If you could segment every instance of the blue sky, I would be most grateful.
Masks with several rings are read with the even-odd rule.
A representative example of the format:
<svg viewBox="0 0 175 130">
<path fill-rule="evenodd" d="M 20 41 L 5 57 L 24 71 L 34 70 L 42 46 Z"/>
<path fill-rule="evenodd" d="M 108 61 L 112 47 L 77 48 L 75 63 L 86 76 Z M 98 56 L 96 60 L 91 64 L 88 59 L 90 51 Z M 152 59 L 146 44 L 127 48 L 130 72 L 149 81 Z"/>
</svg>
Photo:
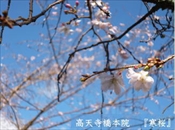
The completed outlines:
<svg viewBox="0 0 175 130">
<path fill-rule="evenodd" d="M 26 72 L 30 73 L 38 67 L 43 65 L 43 59 L 51 59 L 52 55 L 52 51 L 47 36 L 47 32 L 46 25 L 42 27 L 42 23 L 45 17 L 40 17 L 36 22 L 26 26 L 19 27 L 15 26 L 13 29 L 5 28 L 3 35 L 3 41 L 1 45 L 1 64 L 8 66 L 9 71 L 7 71 L 10 79 L 14 82 L 9 86 L 13 87 L 19 83 L 9 75 L 18 71 L 24 74 Z M 104 113 L 104 117 L 113 119 L 115 118 L 119 119 L 124 118 L 124 119 L 128 118 L 135 117 L 139 119 L 150 118 L 148 119 L 157 118 L 163 118 L 168 116 L 173 116 L 174 107 L 172 106 L 163 114 L 161 114 L 163 109 L 171 103 L 172 99 L 163 98 L 158 96 L 154 96 L 152 100 L 148 99 L 143 99 L 135 103 L 140 106 L 144 105 L 152 111 L 153 115 L 149 114 L 146 111 L 135 108 L 135 110 L 132 108 L 124 105 L 119 107 L 120 108 L 111 106 L 103 109 Z M 112 16 L 109 20 L 112 24 L 118 27 L 122 32 L 126 29 L 131 25 L 139 18 L 136 17 L 144 15 L 147 11 L 142 2 L 138 1 L 112 1 L 108 0 L 107 2 L 109 3 Z M 75 109 L 76 108 L 81 108 L 81 102 L 85 105 L 94 104 L 101 101 L 101 95 L 100 80 L 97 80 L 88 86 L 87 89 L 81 91 L 76 95 L 71 98 L 66 99 L 66 100 L 58 105 L 54 110 L 58 109 L 59 112 L 67 112 Z M 45 104 L 52 100 L 50 99 L 55 97 L 57 93 L 55 81 L 49 81 L 50 88 L 47 87 L 47 82 L 40 81 L 36 84 L 30 85 L 30 89 L 37 92 L 31 94 L 35 97 L 36 101 L 40 101 Z M 27 17 L 28 7 L 28 1 L 23 1 L 15 0 L 12 1 L 9 13 L 10 18 L 16 18 L 19 16 Z M 54 41 L 55 47 L 67 48 L 76 43 L 79 34 L 75 34 L 71 35 L 65 37 L 63 34 L 58 34 Z M 160 48 L 168 39 L 168 38 L 163 39 L 159 38 L 154 42 L 154 46 L 150 48 L 145 44 L 139 42 L 140 38 L 136 36 L 132 42 L 132 47 L 135 48 L 140 45 L 147 47 L 147 51 L 154 49 L 156 50 Z M 79 54 L 82 58 L 92 56 L 96 54 L 95 60 L 105 62 L 104 53 L 97 53 L 97 49 L 100 52 L 102 50 L 99 46 L 92 50 L 80 52 Z M 118 100 L 116 102 L 122 101 L 128 98 L 140 96 L 148 94 L 141 91 L 137 92 L 131 89 L 127 95 L 123 96 Z M 21 117 L 25 120 L 31 119 L 37 112 L 32 111 L 28 111 L 20 109 Z M 82 70 L 79 71 L 83 73 L 91 73 L 97 69 L 102 71 L 103 67 L 97 67 L 91 64 L 89 69 L 85 69 L 81 66 Z M 109 91 L 105 93 L 104 92 L 105 104 L 111 100 L 116 98 L 114 91 L 111 95 Z M 116 42 L 112 42 L 110 48 L 110 54 L 115 56 L 117 46 Z M 79 118 L 86 119 L 91 118 L 95 120 L 100 117 L 99 111 L 98 113 L 81 117 Z M 68 55 L 69 52 L 61 55 L 59 60 L 62 66 L 64 64 Z M 7 5 L 7 1 L 0 1 L 0 12 L 6 9 Z M 164 92 L 164 96 L 174 95 L 174 88 L 171 88 Z M 53 16 L 49 22 L 53 30 L 53 28 L 56 22 L 57 16 Z M 34 1 L 34 15 L 42 11 Z M 165 71 L 168 71 L 167 75 L 173 75 L 173 68 L 171 65 L 168 69 L 165 65 Z M 73 17 L 66 15 L 61 17 L 61 21 L 59 25 L 63 22 L 68 20 Z M 76 129 L 75 122 L 76 118 L 75 120 L 71 122 L 71 126 L 65 125 L 57 128 L 68 128 L 72 126 Z M 126 64 L 135 64 L 136 62 L 130 57 L 126 62 Z M 146 54 L 139 54 L 143 57 L 143 61 L 144 61 L 151 56 Z M 51 60 L 50 65 L 42 72 L 47 73 L 47 69 L 49 70 L 49 66 L 53 65 L 55 60 Z M 142 23 L 135 28 L 141 29 L 145 29 L 145 25 Z M 125 87 L 129 89 L 128 79 L 124 78 Z M 126 35 L 119 41 L 124 43 L 124 41 L 130 39 Z M 52 118 L 51 121 L 56 122 L 63 120 L 60 118 Z M 72 85 L 76 85 L 81 84 L 81 81 L 72 81 Z M 160 89 L 166 86 L 160 81 L 159 88 Z M 155 14 L 158 15 L 164 15 L 164 11 L 160 11 Z M 82 23 L 79 25 L 86 28 L 82 31 L 87 30 L 88 26 L 86 26 Z M 165 52 L 165 58 L 170 54 L 173 52 Z M 71 42 L 66 42 L 68 38 L 75 39 Z M 50 113 L 46 113 L 41 116 L 46 118 Z M 27 106 L 26 102 L 21 102 L 21 106 Z M 31 62 L 31 67 L 27 67 L 27 62 Z M 119 62 L 123 62 L 121 58 L 116 57 Z M 149 26 L 149 30 L 153 30 L 153 26 Z M 92 33 L 89 33 L 89 38 L 92 38 Z M 20 64 L 15 60 L 19 58 L 20 60 Z M 164 82 L 170 82 L 166 77 Z M 154 87 L 152 87 L 150 92 L 154 92 Z M 37 59 L 31 60 L 32 55 Z M 125 24 L 125 26 L 120 26 L 121 22 Z M 95 37 L 91 42 L 95 44 Z M 65 85 L 65 88 L 69 89 L 69 85 Z M 126 71 L 123 72 L 123 78 L 126 74 Z M 132 101 L 127 106 L 132 106 Z M 82 7 L 82 1 L 80 1 L 80 7 Z M 157 99 L 160 104 L 156 105 Z M 105 36 L 103 32 L 98 33 Z M 85 42 L 88 38 L 88 37 L 82 41 Z M 45 95 L 50 96 L 46 99 Z M 70 116 L 76 116 L 76 113 Z M 173 122 L 171 128 L 174 128 Z M 132 36 L 131 32 L 127 33 Z M 47 2 L 51 4 L 51 0 Z M 70 3 L 74 3 L 74 1 L 70 1 Z M 31 100 L 31 96 L 27 99 Z M 168 32 L 167 35 L 171 35 Z M 62 37 L 62 40 L 58 39 Z M 70 101 L 74 99 L 74 102 Z M 77 113 L 78 116 L 81 113 Z M 132 125 L 135 123 L 134 120 Z M 33 126 L 38 127 L 39 125 Z M 20 57 L 23 55 L 25 57 Z M 157 78 L 154 76 L 155 80 Z M 35 96 L 36 94 L 41 94 Z M 51 114 L 53 112 L 50 110 Z M 82 75 L 78 75 L 79 77 Z M 41 90 L 45 89 L 45 91 Z M 85 95 L 82 97 L 80 96 Z"/>
</svg>

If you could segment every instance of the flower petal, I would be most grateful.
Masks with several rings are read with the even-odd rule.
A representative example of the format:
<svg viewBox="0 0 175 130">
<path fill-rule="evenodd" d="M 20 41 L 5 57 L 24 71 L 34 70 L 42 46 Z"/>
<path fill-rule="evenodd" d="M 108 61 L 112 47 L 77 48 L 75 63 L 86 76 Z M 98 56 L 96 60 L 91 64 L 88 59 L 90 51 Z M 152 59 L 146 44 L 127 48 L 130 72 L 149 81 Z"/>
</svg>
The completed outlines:
<svg viewBox="0 0 175 130">
<path fill-rule="evenodd" d="M 103 74 L 99 74 L 99 78 L 104 81 L 105 79 L 105 81 L 109 81 L 111 79 L 111 75 L 109 75 L 106 73 L 101 73 Z"/>
<path fill-rule="evenodd" d="M 129 67 L 128 72 L 126 75 L 127 78 L 131 78 L 131 76 L 135 73 L 131 67 L 130 69 Z"/>
<path fill-rule="evenodd" d="M 131 84 L 135 84 L 135 82 L 139 82 L 140 81 L 140 77 L 142 76 L 139 75 L 137 76 L 135 76 L 130 79 L 129 83 Z"/>
<path fill-rule="evenodd" d="M 137 73 L 133 71 L 133 68 L 129 68 L 128 71 L 127 75 L 125 76 L 129 79 L 139 79 L 137 78 L 141 76 L 141 74 L 139 73 Z"/>
<path fill-rule="evenodd" d="M 123 79 L 121 75 L 120 75 L 117 80 L 117 81 L 120 87 L 121 85 L 123 88 L 124 84 Z"/>
<path fill-rule="evenodd" d="M 145 85 L 144 83 L 142 89 L 144 92 L 148 92 L 149 91 L 151 86 L 149 84 L 145 83 Z"/>
<path fill-rule="evenodd" d="M 143 70 L 139 72 L 141 75 L 147 76 L 148 74 L 148 72 L 147 71 L 143 71 Z"/>
<path fill-rule="evenodd" d="M 139 81 L 137 83 L 136 81 L 133 85 L 134 87 L 138 92 L 142 87 L 143 83 Z"/>
<path fill-rule="evenodd" d="M 118 85 L 120 84 L 116 84 L 114 87 L 114 90 L 116 94 L 120 94 L 121 90 L 120 86 Z"/>
<path fill-rule="evenodd" d="M 101 88 L 103 91 L 107 91 L 109 89 L 111 84 L 109 83 L 111 82 L 102 82 L 101 84 Z"/>
<path fill-rule="evenodd" d="M 154 83 L 154 79 L 150 76 L 147 76 L 146 81 L 148 83 L 151 85 Z"/>
<path fill-rule="evenodd" d="M 114 90 L 116 94 L 119 94 L 121 90 L 120 86 L 124 86 L 123 79 L 122 80 L 122 75 L 120 75 L 117 73 L 114 75 L 110 75 L 106 73 L 101 74 L 99 75 L 99 79 L 101 79 L 101 89 L 104 91 L 110 90 Z"/>
<path fill-rule="evenodd" d="M 149 91 L 151 87 L 154 82 L 154 79 L 152 77 L 148 76 L 145 80 L 145 83 L 143 87 L 143 91 L 147 92 L 148 91 Z"/>
</svg>

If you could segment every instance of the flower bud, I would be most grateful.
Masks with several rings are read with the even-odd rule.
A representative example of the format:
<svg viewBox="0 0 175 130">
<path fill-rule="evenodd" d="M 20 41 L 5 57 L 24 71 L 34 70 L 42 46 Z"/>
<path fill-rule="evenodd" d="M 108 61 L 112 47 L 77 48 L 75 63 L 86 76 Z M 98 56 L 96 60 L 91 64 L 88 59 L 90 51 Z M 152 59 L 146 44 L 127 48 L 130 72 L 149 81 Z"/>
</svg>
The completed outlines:
<svg viewBox="0 0 175 130">
<path fill-rule="evenodd" d="M 157 67 L 158 68 L 162 68 L 164 66 L 162 64 Z"/>
<path fill-rule="evenodd" d="M 148 67 L 150 67 L 150 68 L 154 66 L 155 63 L 148 63 Z"/>
<path fill-rule="evenodd" d="M 77 7 L 79 5 L 79 1 L 77 0 L 76 0 L 75 4 L 76 4 Z"/>
<path fill-rule="evenodd" d="M 145 66 L 143 70 L 146 71 L 150 70 L 150 67 L 149 66 Z"/>
<path fill-rule="evenodd" d="M 81 82 L 85 82 L 87 79 L 88 78 L 82 77 L 80 79 Z"/>
<path fill-rule="evenodd" d="M 153 59 L 152 58 L 148 58 L 147 62 L 150 63 Z"/>
<path fill-rule="evenodd" d="M 64 10 L 64 13 L 67 14 L 68 14 L 68 10 Z"/>
<path fill-rule="evenodd" d="M 8 16 L 8 12 L 6 10 L 2 12 L 3 16 L 6 17 Z"/>
<path fill-rule="evenodd" d="M 162 61 L 158 58 L 154 59 L 158 62 Z"/>
<path fill-rule="evenodd" d="M 65 7 L 68 8 L 72 8 L 70 4 L 65 4 Z"/>
</svg>

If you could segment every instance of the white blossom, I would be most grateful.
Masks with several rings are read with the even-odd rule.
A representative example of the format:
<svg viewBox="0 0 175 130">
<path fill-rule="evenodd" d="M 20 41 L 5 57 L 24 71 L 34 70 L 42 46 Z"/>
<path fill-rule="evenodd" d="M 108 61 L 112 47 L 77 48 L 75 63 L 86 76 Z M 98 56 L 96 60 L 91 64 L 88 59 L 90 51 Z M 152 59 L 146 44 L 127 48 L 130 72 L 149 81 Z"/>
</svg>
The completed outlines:
<svg viewBox="0 0 175 130">
<path fill-rule="evenodd" d="M 153 17 L 154 20 L 160 20 L 160 17 L 155 15 Z"/>
<path fill-rule="evenodd" d="M 75 31 L 80 33 L 81 31 L 82 33 L 82 29 L 80 28 L 76 28 Z"/>
<path fill-rule="evenodd" d="M 137 47 L 140 52 L 145 52 L 146 51 L 146 47 L 143 46 L 139 46 Z"/>
<path fill-rule="evenodd" d="M 92 25 L 99 27 L 100 29 L 104 29 L 109 27 L 110 25 L 110 23 L 108 22 L 102 22 L 96 19 L 92 20 Z"/>
<path fill-rule="evenodd" d="M 60 32 L 62 32 L 67 35 L 68 34 L 73 32 L 74 31 L 67 26 L 63 24 L 58 30 Z"/>
<path fill-rule="evenodd" d="M 125 46 L 126 46 L 130 45 L 131 41 L 132 40 L 125 40 L 124 42 Z"/>
<path fill-rule="evenodd" d="M 100 0 L 95 0 L 97 1 L 92 1 L 90 2 L 92 7 L 96 7 L 96 3 L 98 6 L 102 6 L 102 1 Z"/>
<path fill-rule="evenodd" d="M 110 8 L 106 5 L 105 5 L 101 8 L 103 9 L 97 9 L 99 10 L 95 13 L 95 17 L 98 19 L 104 20 L 110 18 L 111 14 L 111 13 L 108 9 Z"/>
<path fill-rule="evenodd" d="M 141 89 L 145 92 L 149 91 L 151 87 L 154 82 L 154 79 L 150 76 L 148 76 L 148 72 L 147 71 L 143 71 L 143 70 L 139 72 L 136 72 L 132 69 L 134 68 L 129 68 L 126 77 L 130 79 L 129 83 L 133 85 L 133 86 L 137 91 Z"/>
<path fill-rule="evenodd" d="M 99 9 L 95 14 L 96 18 L 100 19 L 101 18 L 106 18 L 106 14 L 102 11 Z"/>
<path fill-rule="evenodd" d="M 146 44 L 149 46 L 153 46 L 155 44 L 151 41 L 150 41 Z"/>
<path fill-rule="evenodd" d="M 95 19 L 91 21 L 92 25 L 98 26 L 100 22 L 99 20 Z"/>
<path fill-rule="evenodd" d="M 58 12 L 54 11 L 52 13 L 53 16 L 57 16 L 58 14 Z"/>
<path fill-rule="evenodd" d="M 78 26 L 80 24 L 81 20 L 76 20 L 71 23 L 73 26 Z"/>
<path fill-rule="evenodd" d="M 120 26 L 125 26 L 125 24 L 124 23 L 120 23 Z"/>
<path fill-rule="evenodd" d="M 128 59 L 129 57 L 129 56 L 125 50 L 122 49 L 120 50 L 119 51 L 120 56 L 124 59 Z"/>
<path fill-rule="evenodd" d="M 117 27 L 115 26 L 110 25 L 109 28 L 109 32 L 113 34 L 119 33 L 119 31 Z"/>
<path fill-rule="evenodd" d="M 30 59 L 32 61 L 36 59 L 35 56 L 31 56 Z"/>
<path fill-rule="evenodd" d="M 108 27 L 109 27 L 110 23 L 108 22 L 100 22 L 99 27 L 99 28 L 104 29 Z"/>
<path fill-rule="evenodd" d="M 122 76 L 121 74 L 117 73 L 113 75 L 109 75 L 106 73 L 102 74 L 101 74 L 99 78 L 101 79 L 101 89 L 106 92 L 108 90 L 115 90 L 113 91 L 117 94 L 120 94 L 121 90 L 121 87 L 125 86 L 124 85 L 123 81 Z"/>
</svg>

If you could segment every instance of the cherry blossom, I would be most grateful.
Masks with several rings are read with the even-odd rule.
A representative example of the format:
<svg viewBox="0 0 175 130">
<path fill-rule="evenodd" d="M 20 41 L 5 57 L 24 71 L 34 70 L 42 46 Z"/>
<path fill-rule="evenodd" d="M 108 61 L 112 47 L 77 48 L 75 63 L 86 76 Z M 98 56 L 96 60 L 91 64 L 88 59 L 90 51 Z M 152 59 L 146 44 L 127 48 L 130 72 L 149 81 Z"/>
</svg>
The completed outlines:
<svg viewBox="0 0 175 130">
<path fill-rule="evenodd" d="M 67 35 L 68 34 L 73 32 L 74 31 L 67 26 L 68 25 L 63 24 L 62 25 L 58 30 L 60 32 L 62 32 Z"/>
<path fill-rule="evenodd" d="M 95 13 L 96 18 L 100 19 L 101 18 L 106 18 L 106 14 L 102 11 L 99 9 L 96 13 L 96 15 Z"/>
<path fill-rule="evenodd" d="M 35 56 L 31 56 L 30 59 L 32 61 L 36 59 L 36 57 Z"/>
<path fill-rule="evenodd" d="M 120 26 L 125 26 L 125 24 L 124 23 L 120 23 Z"/>
<path fill-rule="evenodd" d="M 102 74 L 98 77 L 101 79 L 101 89 L 106 92 L 108 90 L 115 90 L 113 91 L 117 94 L 120 94 L 121 90 L 121 87 L 125 86 L 124 85 L 122 77 L 123 76 L 119 73 L 115 73 L 117 74 L 110 75 L 106 73 Z"/>
<path fill-rule="evenodd" d="M 104 20 L 110 18 L 111 14 L 111 13 L 108 9 L 110 8 L 106 5 L 105 5 L 101 8 L 103 9 L 97 9 L 99 10 L 95 13 L 95 17 L 98 19 Z"/>
<path fill-rule="evenodd" d="M 95 0 L 97 1 L 92 1 L 90 2 L 92 7 L 94 8 L 95 7 L 97 6 L 95 5 L 102 6 L 102 1 L 100 0 Z"/>
<path fill-rule="evenodd" d="M 53 16 L 57 16 L 58 14 L 58 12 L 54 11 L 52 13 Z"/>
<path fill-rule="evenodd" d="M 155 14 L 153 18 L 155 19 L 153 20 L 158 20 L 156 21 L 160 20 L 160 17 L 156 15 Z"/>
<path fill-rule="evenodd" d="M 126 76 L 129 80 L 130 79 L 129 83 L 131 83 L 136 90 L 139 91 L 141 89 L 145 92 L 149 91 L 151 87 L 154 82 L 154 79 L 150 76 L 148 76 L 148 72 L 147 71 L 143 71 L 143 70 L 139 72 L 136 72 L 132 69 L 134 68 L 130 68 L 129 67 L 128 72 Z"/>
<path fill-rule="evenodd" d="M 73 27 L 74 26 L 78 26 L 80 24 L 81 20 L 76 20 L 72 22 Z"/>
<path fill-rule="evenodd" d="M 140 52 L 145 52 L 146 51 L 146 47 L 143 46 L 139 46 L 137 47 Z"/>
<path fill-rule="evenodd" d="M 108 27 L 109 25 L 109 23 L 107 22 L 102 22 L 96 19 L 95 18 L 92 22 L 92 25 L 94 25 L 102 29 L 104 29 Z"/>
<path fill-rule="evenodd" d="M 114 34 L 119 33 L 119 31 L 117 27 L 118 26 L 112 26 L 110 23 L 109 29 L 110 35 L 111 33 Z"/>
<path fill-rule="evenodd" d="M 153 46 L 155 44 L 151 41 L 150 41 L 146 44 L 149 46 Z"/>
<path fill-rule="evenodd" d="M 116 26 L 112 26 L 109 22 L 103 22 L 96 19 L 95 19 L 91 21 L 92 25 L 93 25 L 101 29 L 105 30 L 110 34 L 115 34 L 119 32 Z M 110 36 L 110 38 L 111 38 L 111 37 Z"/>
<path fill-rule="evenodd" d="M 119 53 L 121 57 L 121 58 L 126 59 L 130 58 L 129 57 L 129 56 L 125 50 L 121 49 L 119 49 Z"/>
</svg>

